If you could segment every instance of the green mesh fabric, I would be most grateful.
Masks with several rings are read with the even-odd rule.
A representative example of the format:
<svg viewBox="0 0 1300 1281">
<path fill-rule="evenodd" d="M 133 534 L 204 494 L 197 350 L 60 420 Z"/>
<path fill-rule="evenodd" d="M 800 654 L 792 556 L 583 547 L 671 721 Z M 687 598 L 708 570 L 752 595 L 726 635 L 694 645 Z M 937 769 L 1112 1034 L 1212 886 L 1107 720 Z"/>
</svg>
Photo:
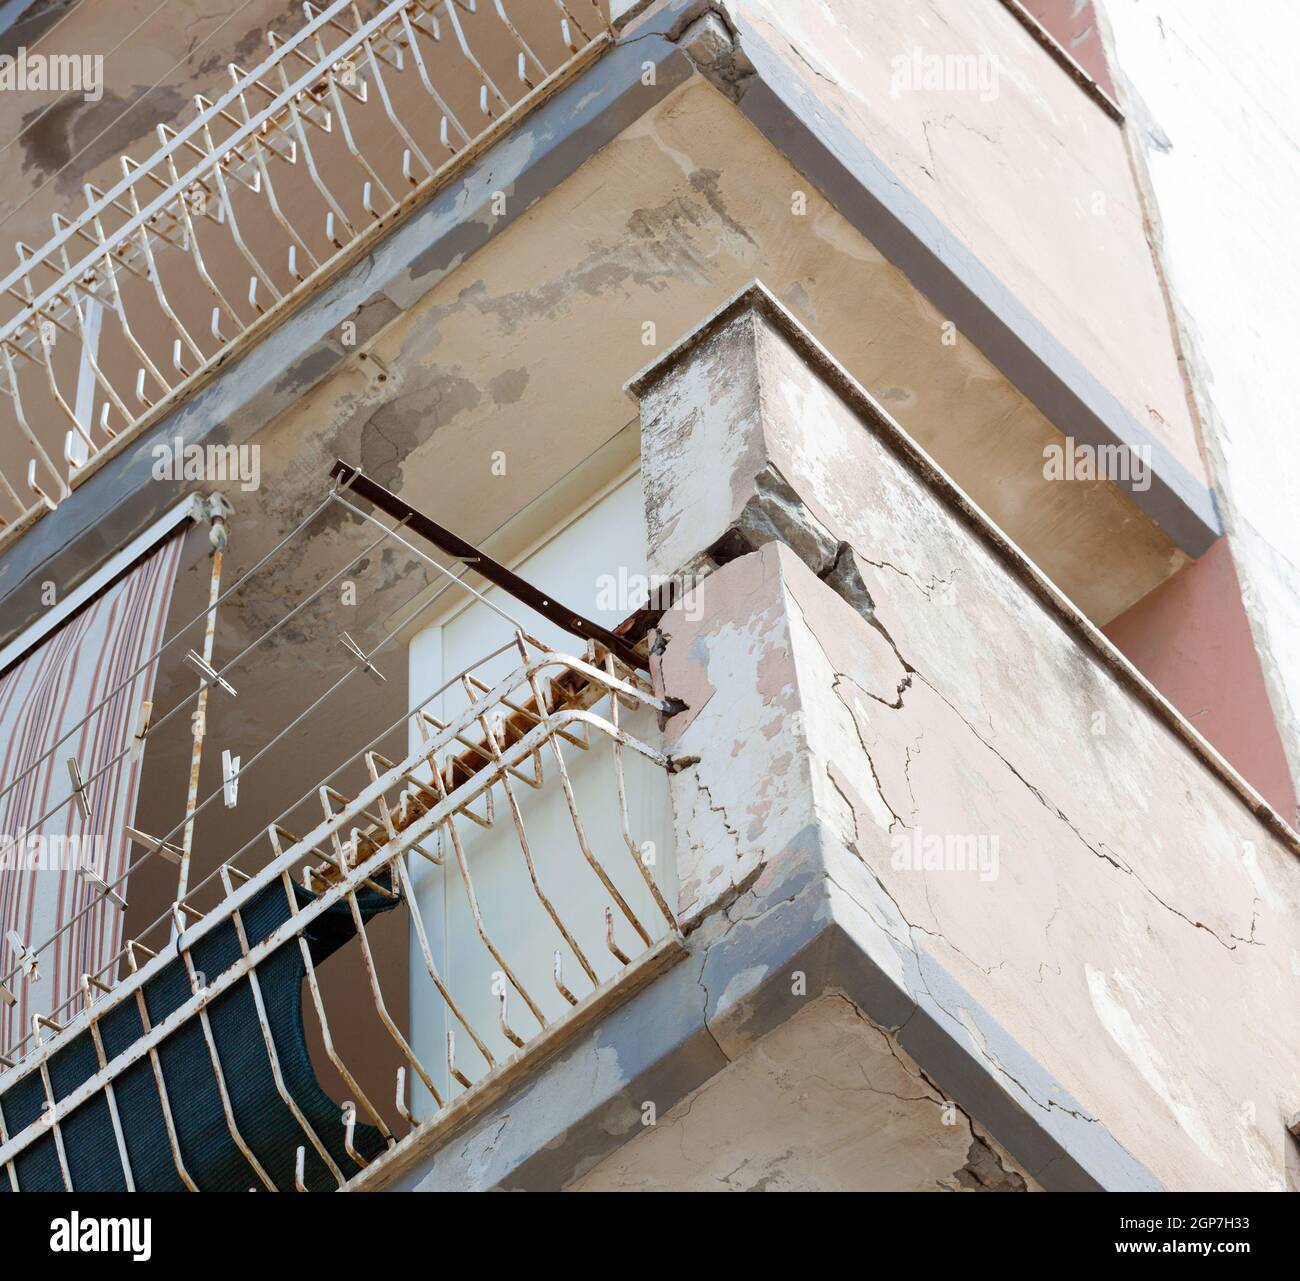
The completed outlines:
<svg viewBox="0 0 1300 1281">
<path fill-rule="evenodd" d="M 329 1190 L 338 1184 L 277 1090 L 248 977 L 243 977 L 206 1007 L 238 1131 L 279 1190 L 294 1189 L 296 1148 L 305 1148 L 305 1185 L 311 1190 Z M 196 1015 L 158 1046 L 158 1056 L 185 1169 L 201 1191 L 241 1191 L 264 1186 L 230 1135 L 203 1027 Z M 256 971 L 285 1088 L 346 1178 L 359 1168 L 345 1152 L 341 1105 L 327 1096 L 315 1078 L 306 1043 L 302 1007 L 305 967 L 299 946 L 291 939 L 258 965 Z M 146 1055 L 114 1079 L 114 1092 L 137 1191 L 185 1190 L 171 1150 L 153 1067 Z M 106 1097 L 101 1090 L 60 1123 L 74 1191 L 125 1191 L 126 1184 Z M 88 1031 L 51 1056 L 49 1070 L 54 1096 L 60 1100 L 98 1071 L 99 1061 Z M 53 1134 L 48 1132 L 15 1159 L 19 1190 L 64 1191 Z M 284 884 L 276 880 L 252 898 L 240 913 L 250 947 L 267 937 L 291 916 Z M 315 967 L 352 939 L 356 929 L 346 900 L 325 910 L 303 932 Z M 191 987 L 183 961 L 175 960 L 142 987 L 150 1020 L 154 1027 L 190 997 Z M 234 923 L 227 919 L 199 939 L 190 950 L 195 965 L 210 981 L 241 958 Z M 41 1115 L 46 1099 L 39 1072 L 33 1072 L 0 1094 L 7 1133 L 12 1137 Z M 109 1062 L 144 1034 L 137 1002 L 131 998 L 98 1022 Z M 367 888 L 356 895 L 363 920 L 396 906 L 396 899 Z M 368 1160 L 384 1149 L 378 1129 L 357 1123 L 353 1147 Z M 315 897 L 295 884 L 299 907 Z M 8 1176 L 0 1169 L 0 1189 L 11 1191 Z"/>
</svg>

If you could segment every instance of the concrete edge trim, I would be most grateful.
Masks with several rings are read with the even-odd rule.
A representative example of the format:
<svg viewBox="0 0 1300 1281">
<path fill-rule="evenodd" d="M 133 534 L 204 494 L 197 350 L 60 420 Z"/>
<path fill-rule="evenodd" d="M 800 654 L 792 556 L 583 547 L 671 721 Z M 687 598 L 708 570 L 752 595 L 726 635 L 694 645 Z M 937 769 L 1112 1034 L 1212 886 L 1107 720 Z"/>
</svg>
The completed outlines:
<svg viewBox="0 0 1300 1281">
<path fill-rule="evenodd" d="M 659 1116 L 710 1080 L 763 1034 L 777 1028 L 821 994 L 845 995 L 873 1024 L 892 1032 L 943 1094 L 983 1127 L 1047 1190 L 1162 1190 L 1161 1182 L 1137 1160 L 928 955 L 917 951 L 829 879 L 821 866 L 798 886 L 780 885 L 780 900 L 752 921 L 742 919 L 709 941 L 709 923 L 688 940 L 689 955 L 576 1039 L 454 1137 L 419 1155 L 386 1188 L 432 1191 L 461 1189 L 556 1190 L 580 1177 L 640 1131 L 644 1102 L 653 1102 Z M 806 995 L 791 995 L 790 972 L 799 969 L 808 977 Z M 810 831 L 795 839 L 817 843 L 821 833 Z M 985 1044 L 983 1052 L 969 1028 L 974 1027 Z"/>
<path fill-rule="evenodd" d="M 779 151 L 1009 379 L 1062 434 L 1094 446 L 1124 446 L 1150 459 L 1151 487 L 1139 492 L 1131 482 L 1113 482 L 1191 558 L 1200 557 L 1223 533 L 1212 490 L 1198 479 L 1106 389 L 882 161 L 832 113 L 818 110 L 815 94 L 741 15 L 737 19 L 741 47 L 757 71 L 739 99 L 739 109 Z"/>
<path fill-rule="evenodd" d="M 872 1011 L 880 1003 L 883 1018 L 892 1004 L 905 996 L 912 1001 L 910 1012 L 892 1029 L 898 1042 L 948 1098 L 984 1127 L 1046 1191 L 1165 1191 L 1163 1183 L 1115 1138 L 1103 1121 L 1078 1102 L 923 946 L 905 944 L 882 929 L 872 913 L 830 878 L 828 891 L 836 924 L 834 978 L 847 997 L 877 1023 Z M 879 934 L 888 936 L 902 965 L 902 976 L 894 975 L 878 960 Z M 883 985 L 892 979 L 896 986 L 891 993 Z"/>
<path fill-rule="evenodd" d="M 625 391 L 635 400 L 689 356 L 694 349 L 750 310 L 763 316 L 857 415 L 865 419 L 905 464 L 976 532 L 1034 596 L 1071 630 L 1121 682 L 1183 741 L 1198 759 L 1219 777 L 1263 826 L 1286 845 L 1291 852 L 1300 856 L 1300 836 L 1282 817 L 1032 561 L 781 302 L 761 281 L 755 279 L 739 290 L 625 384 Z"/>
</svg>

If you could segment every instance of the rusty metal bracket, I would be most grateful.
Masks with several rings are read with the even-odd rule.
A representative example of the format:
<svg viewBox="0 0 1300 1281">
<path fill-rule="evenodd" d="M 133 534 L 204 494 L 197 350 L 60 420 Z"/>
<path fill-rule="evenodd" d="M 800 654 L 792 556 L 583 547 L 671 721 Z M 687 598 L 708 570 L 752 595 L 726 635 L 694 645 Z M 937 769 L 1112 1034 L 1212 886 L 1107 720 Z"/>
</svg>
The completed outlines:
<svg viewBox="0 0 1300 1281">
<path fill-rule="evenodd" d="M 477 573 L 562 629 L 585 640 L 596 642 L 634 670 L 648 670 L 648 660 L 628 641 L 560 603 L 508 569 L 466 540 L 435 522 L 356 468 L 337 459 L 330 474 L 343 488 L 367 501 L 450 556 L 470 564 Z"/>
</svg>

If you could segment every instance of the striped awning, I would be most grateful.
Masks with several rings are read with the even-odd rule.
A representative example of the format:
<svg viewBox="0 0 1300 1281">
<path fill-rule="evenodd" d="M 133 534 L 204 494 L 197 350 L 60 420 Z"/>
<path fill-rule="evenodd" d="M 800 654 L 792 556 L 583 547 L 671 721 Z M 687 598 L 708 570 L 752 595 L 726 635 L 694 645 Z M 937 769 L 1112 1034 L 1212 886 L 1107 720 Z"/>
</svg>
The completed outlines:
<svg viewBox="0 0 1300 1281">
<path fill-rule="evenodd" d="M 36 976 L 10 982 L 15 1002 L 0 1001 L 0 1054 L 6 1053 L 30 1032 L 32 1015 L 56 1012 L 79 990 L 82 974 L 98 972 L 122 947 L 123 911 L 77 870 L 85 865 L 111 885 L 127 868 L 130 846 L 123 829 L 133 821 L 141 764 L 126 749 L 136 731 L 141 704 L 152 699 L 160 646 L 184 542 L 178 531 L 133 565 L 91 601 L 0 674 L 0 973 L 9 973 L 20 959 L 16 943 L 35 950 L 66 926 L 53 945 L 40 952 Z M 88 816 L 75 802 L 68 758 L 73 758 L 87 786 Z"/>
</svg>

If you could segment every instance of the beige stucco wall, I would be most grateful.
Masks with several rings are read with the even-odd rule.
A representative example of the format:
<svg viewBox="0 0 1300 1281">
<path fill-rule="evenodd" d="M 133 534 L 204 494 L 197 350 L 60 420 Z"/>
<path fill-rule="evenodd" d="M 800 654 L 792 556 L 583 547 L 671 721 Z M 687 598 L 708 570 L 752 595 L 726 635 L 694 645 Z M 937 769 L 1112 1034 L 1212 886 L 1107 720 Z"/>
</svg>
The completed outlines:
<svg viewBox="0 0 1300 1281">
<path fill-rule="evenodd" d="M 123 176 L 118 156 L 123 152 L 139 163 L 159 147 L 155 126 L 160 121 L 174 127 L 193 118 L 192 96 L 198 92 L 213 98 L 230 87 L 227 65 L 233 61 L 250 69 L 269 54 L 268 30 L 282 36 L 303 24 L 302 5 L 289 0 L 177 0 L 116 0 L 111 4 L 64 6 L 56 21 L 19 23 L 0 38 L 0 48 L 14 56 L 19 46 L 48 57 L 102 55 L 102 79 L 93 102 L 79 92 L 21 89 L 0 95 L 0 129 L 6 146 L 0 152 L 0 213 L 3 217 L 4 273 L 18 264 L 9 247 L 20 239 L 37 249 L 52 235 L 51 214 L 72 218 L 85 209 L 83 182 L 92 181 L 105 190 Z"/>
<path fill-rule="evenodd" d="M 1119 124 L 1102 110 L 998 0 L 959 4 L 936 0 L 819 0 L 795 5 L 776 0 L 734 0 L 738 8 L 796 74 L 814 80 L 817 95 L 1123 405 L 1197 477 L 1206 477 L 1170 331 L 1165 303 L 1146 238 L 1141 207 Z M 972 59 L 981 79 L 969 84 L 950 75 L 940 83 L 927 78 L 927 59 Z"/>
<path fill-rule="evenodd" d="M 1186 558 L 1118 488 L 1104 481 L 1054 485 L 1043 480 L 1043 448 L 1062 439 L 1049 422 L 968 342 L 941 344 L 942 317 L 872 245 L 861 237 L 715 89 L 697 78 L 650 111 L 480 251 L 444 274 L 401 280 L 388 288 L 394 317 L 366 350 L 382 359 L 385 378 L 356 356 L 266 427 L 263 481 L 281 505 L 307 500 L 336 454 L 357 461 L 372 475 L 471 539 L 480 538 L 551 486 L 632 420 L 620 384 L 749 278 L 760 274 L 996 516 L 1095 619 L 1108 620 L 1163 580 Z M 796 191 L 806 197 L 806 213 L 792 210 Z M 526 130 L 511 146 L 530 146 Z"/>
<path fill-rule="evenodd" d="M 1136 1158 L 1173 1189 L 1280 1189 L 1295 1185 L 1296 1148 L 1284 1124 L 1300 1107 L 1300 1020 L 1293 997 L 1300 903 L 1296 839 L 1259 822 L 1241 798 L 1089 644 L 945 497 L 924 481 L 763 321 L 754 332 L 739 322 L 684 358 L 642 401 L 646 460 L 658 455 L 677 478 L 676 507 L 665 509 L 661 487 L 648 489 L 651 555 L 679 556 L 691 534 L 708 544 L 770 463 L 801 499 L 805 527 L 849 548 L 819 582 L 815 538 L 796 555 L 790 537 L 728 562 L 702 584 L 703 619 L 668 614 L 662 678 L 690 707 L 669 723 L 668 750 L 701 757 L 676 783 L 705 790 L 717 835 L 684 847 L 683 886 L 704 898 L 728 892 L 779 849 L 804 802 L 847 851 L 830 875 L 869 910 L 876 885 L 898 911 L 893 927 L 938 963 Z M 705 453 L 726 469 L 706 486 L 694 481 Z M 762 672 L 747 699 L 739 697 L 735 672 Z M 954 1012 L 976 1034 L 970 1006 Z"/>
</svg>

